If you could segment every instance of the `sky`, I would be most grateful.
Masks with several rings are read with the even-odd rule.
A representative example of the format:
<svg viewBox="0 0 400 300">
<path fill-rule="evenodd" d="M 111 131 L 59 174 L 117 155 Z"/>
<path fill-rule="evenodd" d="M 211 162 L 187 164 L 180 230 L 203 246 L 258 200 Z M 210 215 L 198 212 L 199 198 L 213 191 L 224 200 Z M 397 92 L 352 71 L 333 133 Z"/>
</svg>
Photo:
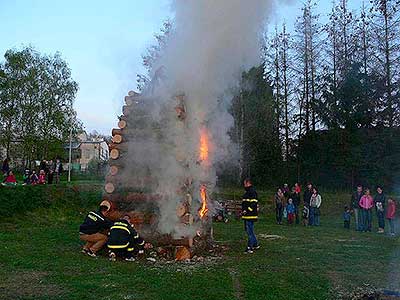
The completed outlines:
<svg viewBox="0 0 400 300">
<path fill-rule="evenodd" d="M 117 0 L 111 1 L 99 0 L 0 0 L 0 62 L 7 50 L 13 48 L 19 49 L 24 46 L 32 46 L 41 53 L 52 54 L 58 51 L 71 68 L 73 79 L 79 83 L 79 89 L 74 106 L 87 132 L 97 131 L 110 136 L 111 129 L 117 125 L 117 116 L 121 114 L 124 96 L 131 90 L 136 89 L 136 74 L 144 73 L 141 56 L 149 45 L 153 43 L 155 33 L 159 32 L 164 20 L 172 17 L 171 0 Z M 270 28 L 285 21 L 290 29 L 299 12 L 303 1 L 293 0 L 279 6 L 270 22 Z M 319 1 L 318 11 L 323 19 L 330 10 L 331 1 Z M 354 0 L 349 2 L 352 9 L 360 5 L 361 0 Z"/>
</svg>

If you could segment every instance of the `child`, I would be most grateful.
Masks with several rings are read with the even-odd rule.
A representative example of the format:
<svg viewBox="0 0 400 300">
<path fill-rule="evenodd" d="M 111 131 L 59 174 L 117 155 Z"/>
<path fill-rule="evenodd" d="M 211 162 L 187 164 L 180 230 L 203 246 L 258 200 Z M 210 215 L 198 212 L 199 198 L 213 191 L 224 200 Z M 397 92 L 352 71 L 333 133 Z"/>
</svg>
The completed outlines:
<svg viewBox="0 0 400 300">
<path fill-rule="evenodd" d="M 349 229 L 350 229 L 350 222 L 351 216 L 351 212 L 348 206 L 345 206 L 343 215 L 344 223 L 344 228 Z"/>
<path fill-rule="evenodd" d="M 33 170 L 31 175 L 30 177 L 30 181 L 32 185 L 34 185 L 38 184 L 39 179 L 35 171 L 36 170 Z"/>
<path fill-rule="evenodd" d="M 394 227 L 394 223 L 396 208 L 396 204 L 394 200 L 395 199 L 389 198 L 388 201 L 388 205 L 386 215 L 386 217 L 388 220 L 390 228 L 390 235 L 393 236 L 395 235 Z"/>
<path fill-rule="evenodd" d="M 295 216 L 295 207 L 291 198 L 289 198 L 288 201 L 287 208 L 286 206 L 287 216 L 288 224 L 293 224 Z"/>
<path fill-rule="evenodd" d="M 16 178 L 12 171 L 10 170 L 7 175 L 4 181 L 3 185 L 10 186 L 16 186 L 17 184 Z"/>
<path fill-rule="evenodd" d="M 25 172 L 23 176 L 23 185 L 29 185 L 30 183 L 30 170 L 26 169 L 28 170 L 25 170 Z"/>
<path fill-rule="evenodd" d="M 126 214 L 123 218 L 114 223 L 110 230 L 107 246 L 110 251 L 109 256 L 111 261 L 115 261 L 117 257 L 124 259 L 127 261 L 135 261 L 134 256 L 144 253 L 144 248 L 145 242 L 139 235 L 136 231 L 131 223 L 130 216 Z"/>
<path fill-rule="evenodd" d="M 381 234 L 384 233 L 384 215 L 385 209 L 384 211 L 383 203 L 381 202 L 376 202 L 376 209 L 378 220 L 379 225 L 378 232 L 379 233 Z"/>
<path fill-rule="evenodd" d="M 302 211 L 302 221 L 304 226 L 308 226 L 309 210 L 309 209 L 305 204 Z"/>
<path fill-rule="evenodd" d="M 40 170 L 39 176 L 38 179 L 38 184 L 46 184 L 46 175 L 44 171 L 45 170 Z"/>
</svg>

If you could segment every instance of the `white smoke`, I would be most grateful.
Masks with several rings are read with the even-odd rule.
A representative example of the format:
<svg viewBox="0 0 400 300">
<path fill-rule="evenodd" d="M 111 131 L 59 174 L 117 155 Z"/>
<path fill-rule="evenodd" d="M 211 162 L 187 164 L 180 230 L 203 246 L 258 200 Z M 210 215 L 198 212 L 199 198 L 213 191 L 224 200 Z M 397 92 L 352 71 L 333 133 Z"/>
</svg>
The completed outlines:
<svg viewBox="0 0 400 300">
<path fill-rule="evenodd" d="M 143 168 L 151 171 L 151 176 L 157 179 L 157 185 L 152 187 L 152 192 L 166 196 L 159 203 L 160 215 L 159 230 L 163 233 L 178 235 L 184 234 L 179 226 L 175 210 L 182 197 L 181 193 L 177 192 L 187 177 L 194 180 L 192 191 L 195 212 L 199 206 L 197 194 L 201 183 L 206 183 L 210 194 L 216 183 L 215 163 L 229 158 L 231 143 L 227 132 L 233 124 L 233 119 L 228 110 L 232 95 L 231 91 L 237 88 L 242 72 L 261 63 L 262 36 L 268 18 L 273 10 L 273 0 L 174 0 L 173 5 L 175 12 L 173 27 L 168 39 L 166 47 L 154 67 L 154 74 L 158 70 L 161 79 L 153 83 L 146 96 L 156 99 L 151 111 L 161 128 L 162 139 L 155 140 L 151 138 L 137 139 L 131 143 L 128 157 L 131 167 L 127 174 L 135 172 L 143 172 Z M 201 128 L 206 128 L 210 140 L 209 165 L 205 167 L 197 162 L 199 149 L 200 134 Z M 185 93 L 186 118 L 185 125 L 180 125 L 174 110 L 174 96 L 180 93 Z M 185 234 L 191 234 L 195 231 L 191 227 Z M 184 162 L 177 160 L 179 156 L 184 156 Z M 142 171 L 137 171 L 140 164 Z"/>
</svg>

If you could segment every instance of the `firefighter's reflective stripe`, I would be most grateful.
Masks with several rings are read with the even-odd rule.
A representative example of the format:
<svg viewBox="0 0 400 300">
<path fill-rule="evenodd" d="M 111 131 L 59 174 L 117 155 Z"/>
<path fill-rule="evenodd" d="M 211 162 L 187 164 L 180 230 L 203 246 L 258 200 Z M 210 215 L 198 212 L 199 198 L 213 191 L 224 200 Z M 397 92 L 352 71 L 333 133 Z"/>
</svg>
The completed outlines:
<svg viewBox="0 0 400 300">
<path fill-rule="evenodd" d="M 246 202 L 258 202 L 258 200 L 256 199 L 244 199 L 241 201 Z"/>
<path fill-rule="evenodd" d="M 89 217 L 93 219 L 92 217 L 94 217 L 96 219 L 95 222 L 97 219 L 97 218 L 101 219 L 103 222 L 104 220 L 105 219 L 96 213 L 94 212 L 89 212 Z M 91 216 L 92 215 L 94 216 Z"/>
<path fill-rule="evenodd" d="M 136 239 L 139 238 L 139 235 L 137 234 L 132 238 Z"/>
<path fill-rule="evenodd" d="M 249 220 L 254 219 L 258 219 L 258 216 L 242 216 L 242 219 Z"/>
<path fill-rule="evenodd" d="M 121 222 L 116 222 L 115 221 L 114 226 L 122 226 L 127 227 L 129 226 L 125 223 Z"/>
<path fill-rule="evenodd" d="M 115 249 L 121 249 L 125 248 L 129 246 L 129 241 L 127 244 L 123 245 L 108 245 L 108 248 Z"/>
<path fill-rule="evenodd" d="M 252 211 L 254 210 L 250 207 L 248 207 L 249 212 L 250 211 Z"/>
<path fill-rule="evenodd" d="M 127 231 L 129 233 L 130 233 L 129 229 L 127 227 L 121 226 L 113 226 L 112 225 L 111 230 L 116 229 L 121 229 Z"/>
<path fill-rule="evenodd" d="M 144 240 L 138 245 L 141 246 L 145 244 Z"/>
<path fill-rule="evenodd" d="M 134 249 L 135 248 L 128 248 L 127 251 L 132 252 Z"/>
</svg>

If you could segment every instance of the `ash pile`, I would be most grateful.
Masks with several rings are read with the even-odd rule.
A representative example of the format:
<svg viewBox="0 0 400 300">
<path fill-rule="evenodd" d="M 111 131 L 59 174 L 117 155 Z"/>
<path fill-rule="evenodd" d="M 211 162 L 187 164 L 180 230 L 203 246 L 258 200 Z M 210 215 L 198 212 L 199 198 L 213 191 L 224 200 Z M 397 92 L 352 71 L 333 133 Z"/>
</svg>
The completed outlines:
<svg viewBox="0 0 400 300">
<path fill-rule="evenodd" d="M 111 203 L 112 215 L 115 219 L 123 213 L 131 216 L 135 228 L 146 241 L 152 243 L 159 256 L 167 258 L 173 257 L 177 260 L 186 260 L 202 254 L 213 248 L 212 241 L 212 223 L 209 193 L 213 187 L 209 180 L 215 175 L 210 165 L 210 141 L 208 135 L 206 122 L 200 122 L 201 126 L 192 126 L 187 116 L 186 98 L 183 92 L 161 101 L 158 97 L 144 96 L 132 91 L 125 98 L 125 104 L 122 109 L 123 114 L 119 117 L 118 128 L 112 130 L 112 142 L 109 146 L 110 150 L 109 172 L 106 178 L 103 199 Z"/>
</svg>

